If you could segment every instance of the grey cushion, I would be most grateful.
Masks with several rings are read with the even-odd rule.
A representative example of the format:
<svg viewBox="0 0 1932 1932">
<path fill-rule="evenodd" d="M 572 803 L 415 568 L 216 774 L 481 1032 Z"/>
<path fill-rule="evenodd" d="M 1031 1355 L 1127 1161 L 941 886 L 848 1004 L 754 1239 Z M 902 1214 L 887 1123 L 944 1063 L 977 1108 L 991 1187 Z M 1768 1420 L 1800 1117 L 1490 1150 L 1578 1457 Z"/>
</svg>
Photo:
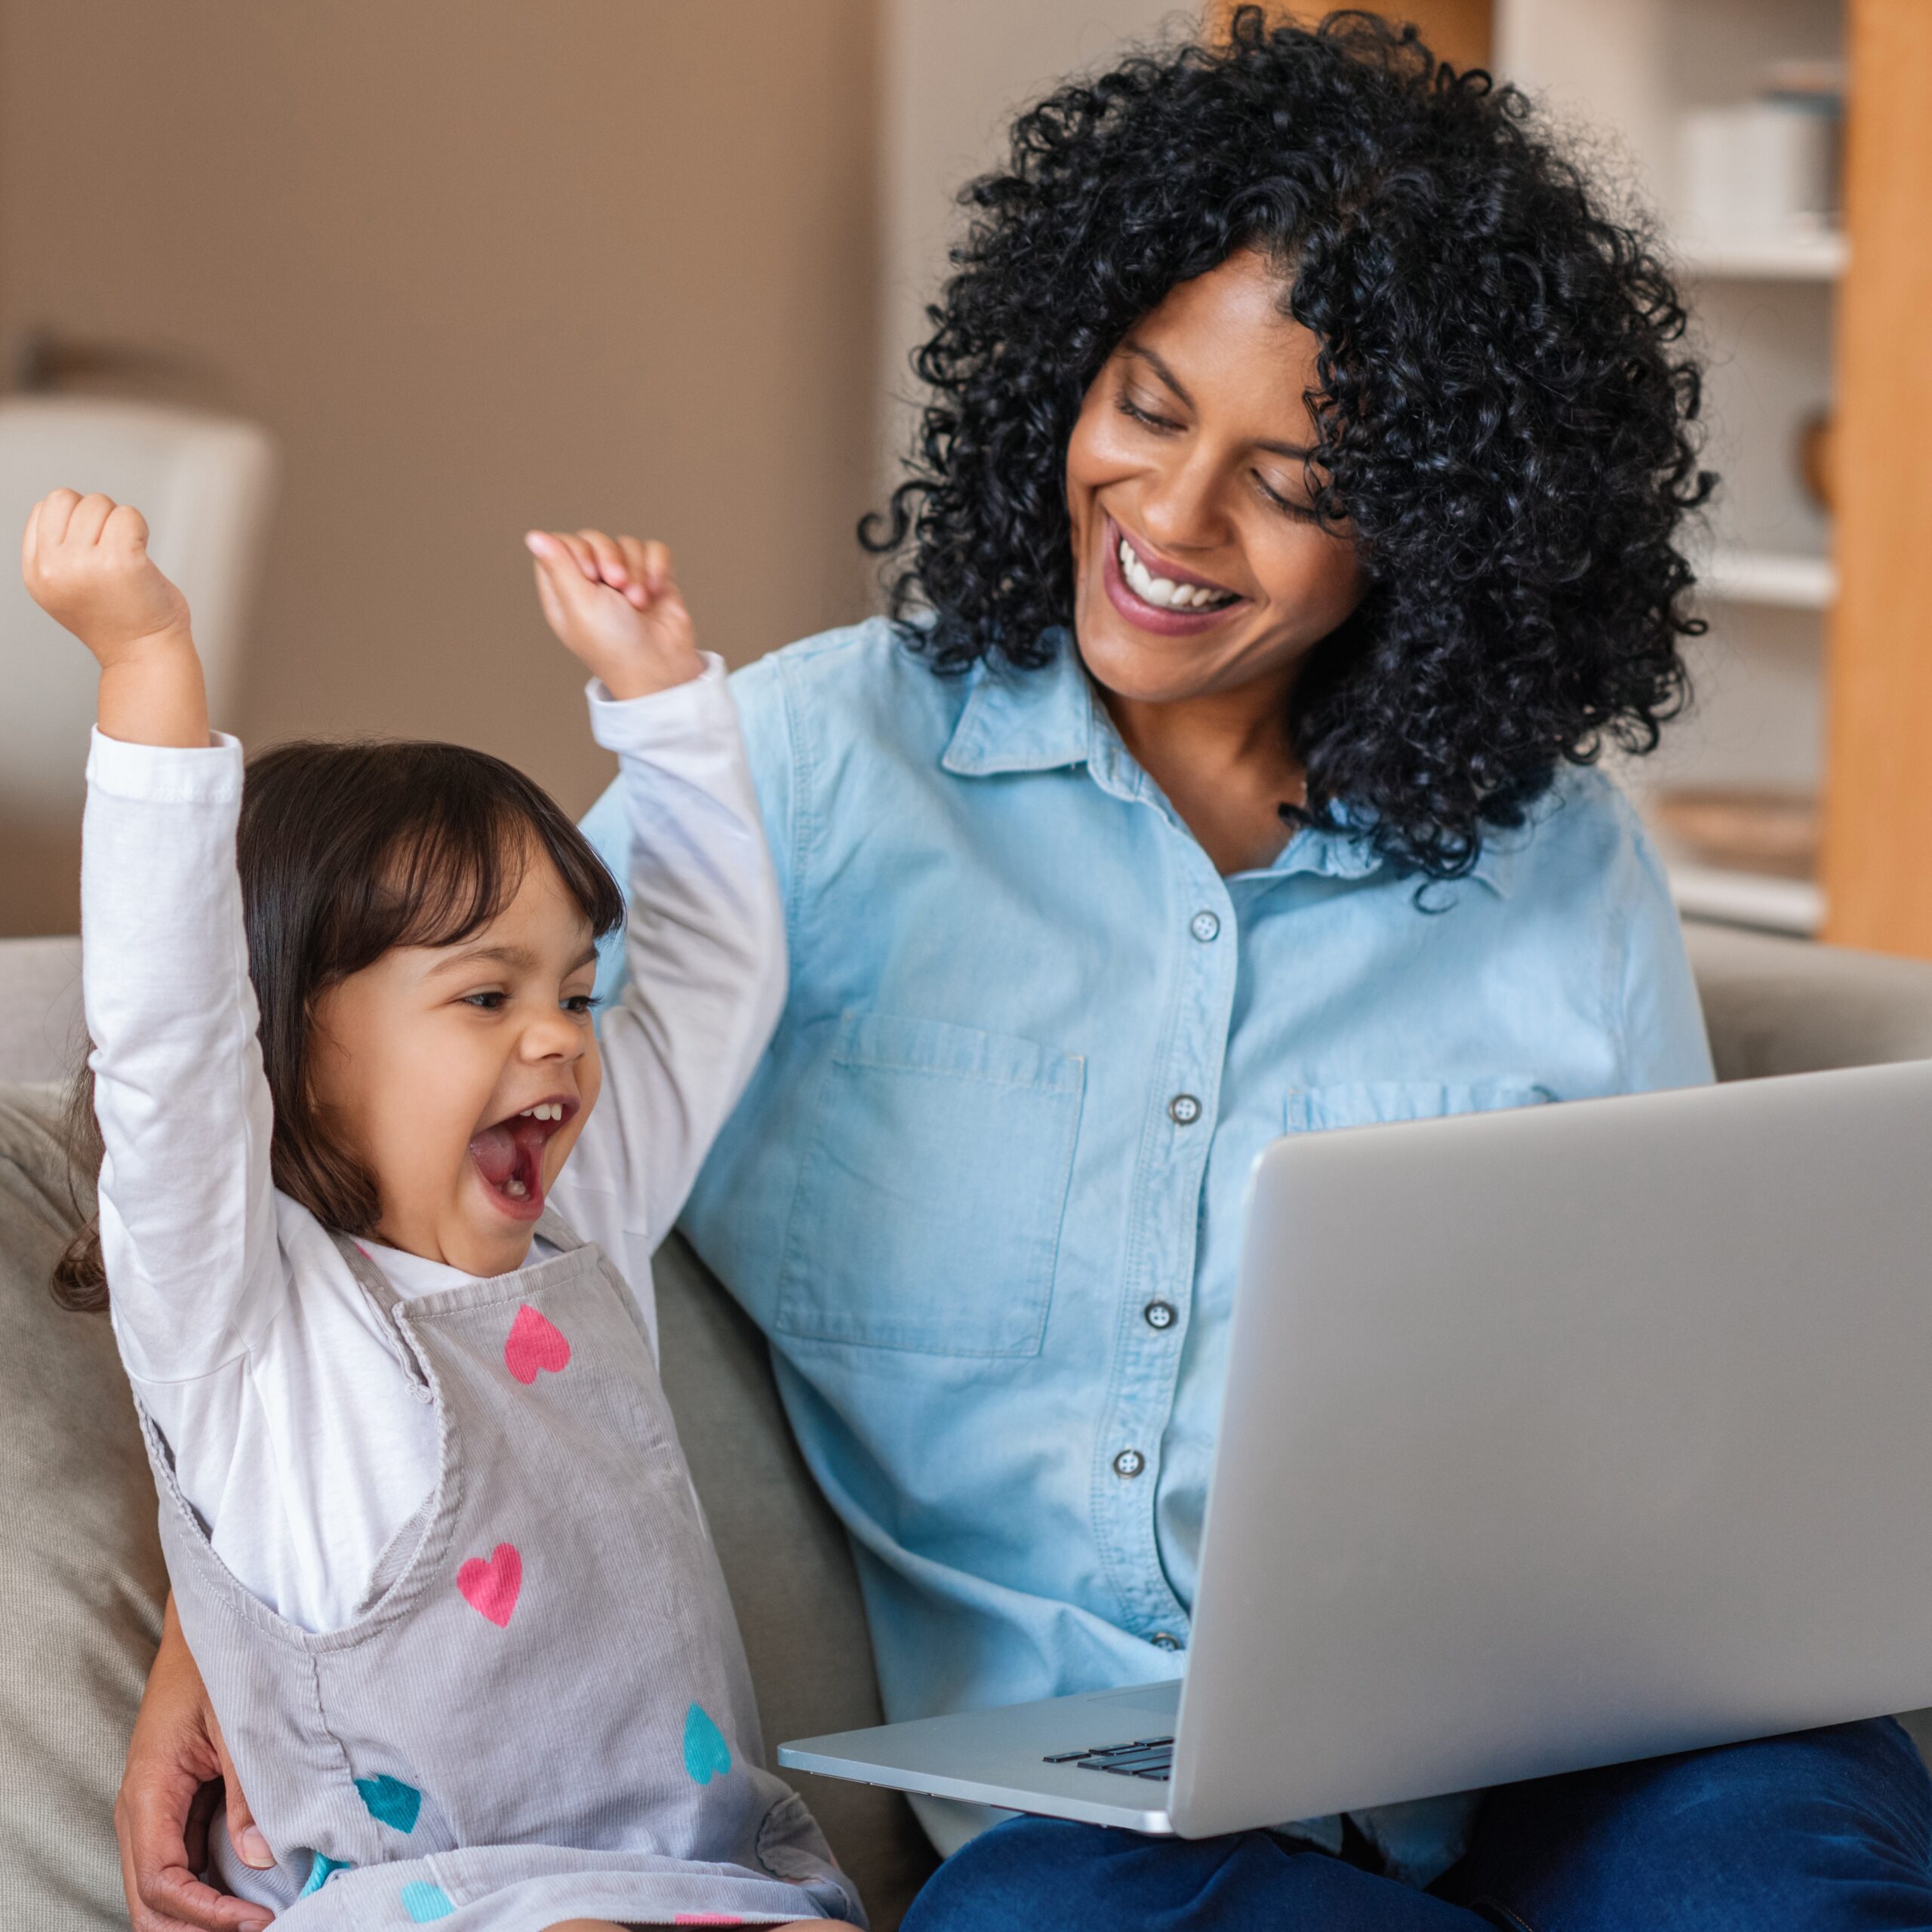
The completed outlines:
<svg viewBox="0 0 1932 1932">
<path fill-rule="evenodd" d="M 1690 922 L 1684 929 L 1720 1078 L 1728 1080 L 1932 1057 L 1932 966 L 1926 963 Z"/>
<path fill-rule="evenodd" d="M 54 1125 L 59 1100 L 54 1089 L 0 1088 L 0 1925 L 26 1932 L 126 1932 L 110 1812 L 129 1730 L 159 1632 L 166 1578 L 156 1536 L 153 1493 L 112 1337 L 104 1319 L 60 1311 L 47 1292 L 48 1274 L 73 1225 Z"/>
</svg>

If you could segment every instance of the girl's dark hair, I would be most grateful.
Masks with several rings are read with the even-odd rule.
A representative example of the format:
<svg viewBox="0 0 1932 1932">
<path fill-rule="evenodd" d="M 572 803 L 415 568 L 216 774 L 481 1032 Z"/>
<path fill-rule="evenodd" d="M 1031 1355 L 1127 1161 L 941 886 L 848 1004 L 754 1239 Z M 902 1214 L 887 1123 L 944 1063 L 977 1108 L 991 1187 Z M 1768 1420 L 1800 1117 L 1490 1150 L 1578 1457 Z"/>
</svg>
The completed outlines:
<svg viewBox="0 0 1932 1932">
<path fill-rule="evenodd" d="M 331 1227 L 352 1235 L 373 1232 L 381 1210 L 375 1179 L 325 1130 L 311 1093 L 310 1023 L 318 997 L 397 947 L 458 944 L 495 918 L 514 897 L 529 863 L 540 857 L 552 864 L 598 938 L 617 928 L 624 917 L 622 893 L 583 835 L 539 786 L 503 761 L 456 745 L 415 742 L 336 744 L 301 741 L 274 748 L 248 762 L 236 843 L 251 981 L 259 1010 L 258 1036 L 274 1114 L 270 1158 L 274 1184 Z M 55 1267 L 55 1297 L 68 1307 L 97 1310 L 107 1303 L 97 1221 L 88 1220 Z M 88 1072 L 77 1079 L 69 1119 L 74 1170 L 97 1174 L 101 1153 Z"/>
<path fill-rule="evenodd" d="M 931 391 L 906 478 L 860 541 L 901 559 L 888 579 L 891 612 L 906 643 L 944 672 L 992 658 L 1030 669 L 1048 661 L 1073 611 L 1065 455 L 1084 395 L 1121 337 L 1175 286 L 1251 248 L 1278 266 L 1286 309 L 1319 343 L 1309 481 L 1319 512 L 1349 521 L 1371 587 L 1358 610 L 1310 654 L 1285 721 L 1307 775 L 1306 822 L 1331 826 L 1342 804 L 1388 858 L 1438 878 L 1468 872 L 1487 827 L 1516 826 L 1564 761 L 1590 762 L 1607 743 L 1647 752 L 1688 696 L 1678 641 L 1703 629 L 1685 607 L 1693 575 L 1675 544 L 1682 520 L 1713 486 L 1696 460 L 1700 373 L 1681 350 L 1685 311 L 1644 231 L 1611 212 L 1516 90 L 1438 62 L 1416 34 L 1364 12 L 1335 13 L 1315 29 L 1270 25 L 1252 5 L 1237 11 L 1226 42 L 1133 57 L 1101 77 L 1066 85 L 1015 121 L 1008 166 L 963 191 L 973 219 L 914 367 Z"/>
</svg>

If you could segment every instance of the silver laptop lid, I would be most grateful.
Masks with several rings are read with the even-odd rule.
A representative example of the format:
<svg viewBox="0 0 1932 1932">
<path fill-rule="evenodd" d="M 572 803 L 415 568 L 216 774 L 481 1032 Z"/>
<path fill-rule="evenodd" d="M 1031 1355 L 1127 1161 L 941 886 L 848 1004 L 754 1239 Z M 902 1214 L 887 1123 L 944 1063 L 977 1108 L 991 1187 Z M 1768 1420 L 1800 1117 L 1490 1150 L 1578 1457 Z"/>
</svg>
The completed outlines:
<svg viewBox="0 0 1932 1932">
<path fill-rule="evenodd" d="M 1309 1136 L 1276 1143 L 1258 1161 L 1171 1789 L 1175 1824 L 1193 1836 L 1932 1703 L 1932 1062 Z"/>
</svg>

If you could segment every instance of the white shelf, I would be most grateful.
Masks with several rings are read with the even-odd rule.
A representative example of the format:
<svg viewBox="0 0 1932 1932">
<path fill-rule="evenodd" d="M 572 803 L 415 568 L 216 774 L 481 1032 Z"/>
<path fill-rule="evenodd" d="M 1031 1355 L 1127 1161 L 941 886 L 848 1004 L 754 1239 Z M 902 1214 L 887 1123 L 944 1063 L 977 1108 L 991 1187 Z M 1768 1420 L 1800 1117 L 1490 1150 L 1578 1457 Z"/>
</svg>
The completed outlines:
<svg viewBox="0 0 1932 1932">
<path fill-rule="evenodd" d="M 1815 937 L 1822 925 L 1825 905 L 1821 888 L 1810 881 L 1692 865 L 1672 865 L 1667 869 L 1672 896 L 1683 915 L 1806 938 Z"/>
<path fill-rule="evenodd" d="M 1831 607 L 1837 595 L 1837 573 L 1830 558 L 1794 554 L 1725 549 L 1711 553 L 1700 565 L 1697 590 L 1706 598 L 1723 601 L 1823 611 Z"/>
<path fill-rule="evenodd" d="M 1722 241 L 1684 244 L 1679 256 L 1684 268 L 1691 275 L 1709 278 L 1829 281 L 1844 274 L 1849 255 L 1847 239 L 1841 230 L 1822 230 L 1819 232 L 1761 236 L 1734 236 Z"/>
</svg>

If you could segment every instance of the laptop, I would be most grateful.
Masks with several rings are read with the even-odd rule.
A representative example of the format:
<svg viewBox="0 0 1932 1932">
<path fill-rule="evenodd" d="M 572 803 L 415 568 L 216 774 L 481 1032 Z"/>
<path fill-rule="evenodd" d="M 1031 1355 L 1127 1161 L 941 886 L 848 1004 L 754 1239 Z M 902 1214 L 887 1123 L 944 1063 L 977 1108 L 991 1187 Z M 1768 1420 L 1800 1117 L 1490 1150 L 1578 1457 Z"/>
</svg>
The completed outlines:
<svg viewBox="0 0 1932 1932">
<path fill-rule="evenodd" d="M 780 1764 L 906 1791 L 1148 1832 L 1204 1836 L 1866 1717 L 1932 1704 L 1932 1061 L 1299 1136 L 1276 1142 L 1256 1162 L 1185 1675 L 1172 1681 L 903 1722 L 782 1745 Z"/>
</svg>

